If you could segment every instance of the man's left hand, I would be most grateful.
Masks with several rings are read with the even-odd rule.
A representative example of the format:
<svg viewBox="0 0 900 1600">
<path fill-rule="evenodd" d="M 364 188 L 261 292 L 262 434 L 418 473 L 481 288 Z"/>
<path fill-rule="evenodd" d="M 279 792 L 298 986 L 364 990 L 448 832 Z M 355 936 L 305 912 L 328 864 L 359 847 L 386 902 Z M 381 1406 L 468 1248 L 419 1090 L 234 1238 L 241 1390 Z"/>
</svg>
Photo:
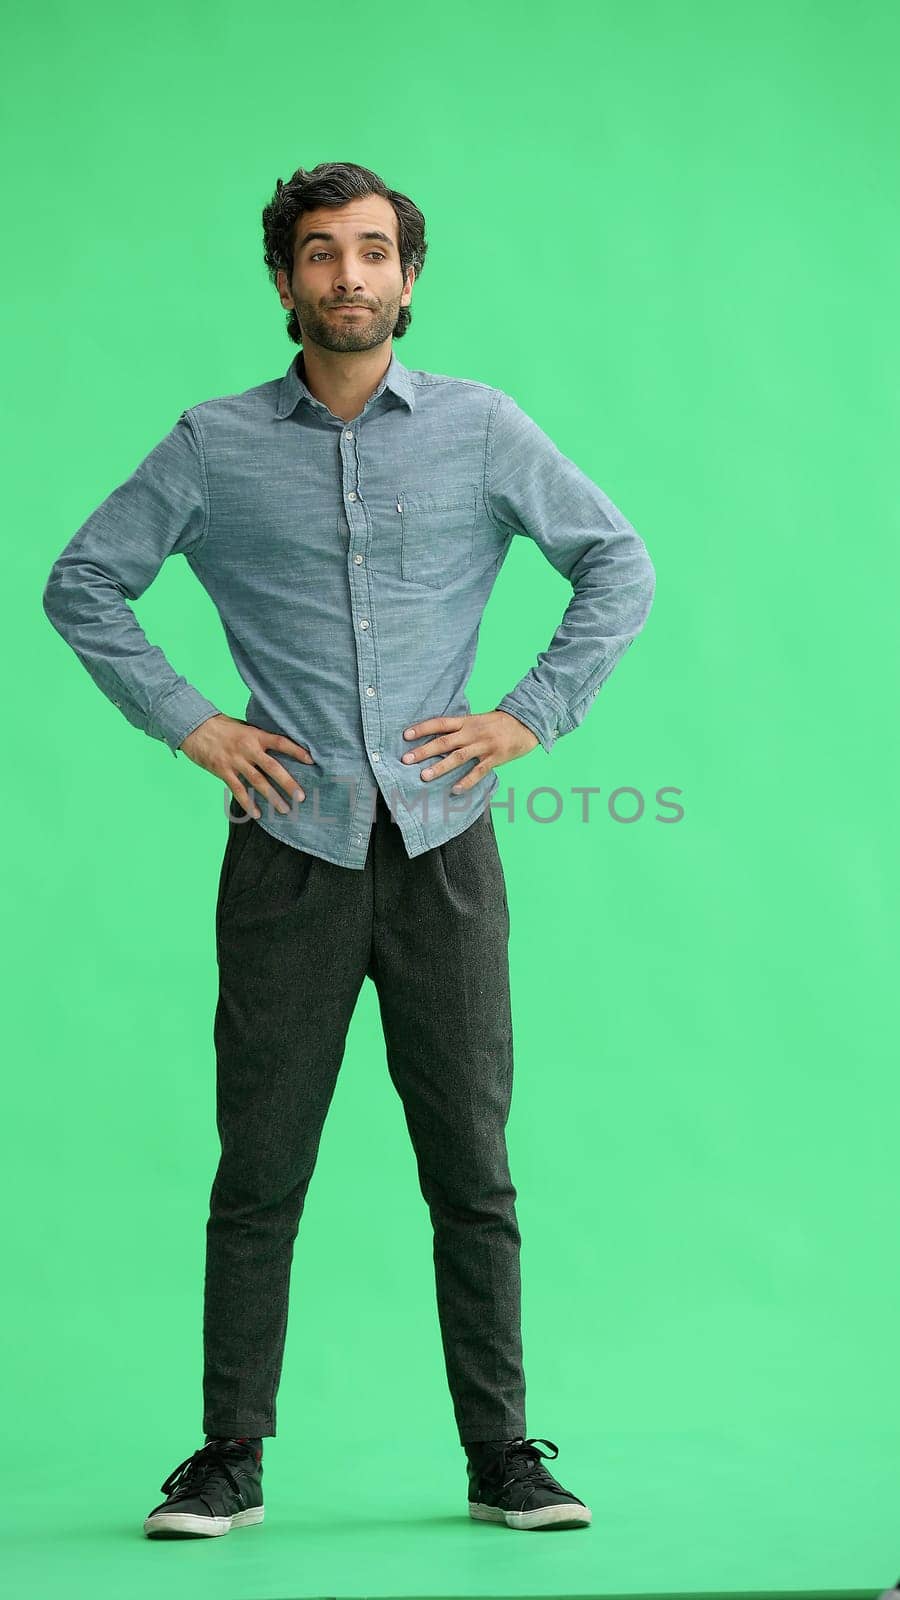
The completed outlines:
<svg viewBox="0 0 900 1600">
<path fill-rule="evenodd" d="M 424 781 L 439 776 L 477 757 L 477 764 L 451 789 L 455 794 L 470 789 L 495 767 L 530 752 L 540 742 L 535 734 L 515 717 L 506 711 L 495 710 L 462 717 L 440 717 L 425 719 L 406 729 L 404 736 L 408 738 L 431 734 L 436 736 L 403 756 L 404 765 L 409 765 L 436 756 L 444 757 L 420 773 Z"/>
</svg>

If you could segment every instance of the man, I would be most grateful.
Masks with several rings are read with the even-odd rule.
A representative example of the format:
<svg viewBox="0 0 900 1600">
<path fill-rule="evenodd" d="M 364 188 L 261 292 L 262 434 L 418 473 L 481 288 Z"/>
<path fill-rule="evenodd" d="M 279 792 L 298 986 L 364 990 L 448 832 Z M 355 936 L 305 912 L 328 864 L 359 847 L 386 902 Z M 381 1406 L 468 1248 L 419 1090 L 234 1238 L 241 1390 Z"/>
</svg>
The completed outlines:
<svg viewBox="0 0 900 1600">
<path fill-rule="evenodd" d="M 218 1534 L 262 1520 L 262 1438 L 274 1434 L 295 1238 L 359 990 L 366 975 L 376 984 L 390 1074 L 401 1098 L 433 1227 L 436 1294 L 447 1376 L 468 1468 L 470 1516 L 521 1529 L 586 1526 L 592 1512 L 541 1465 L 551 1441 L 526 1438 L 520 1321 L 519 1235 L 505 1139 L 512 1084 L 507 898 L 490 806 L 499 767 L 575 729 L 649 615 L 656 574 L 640 537 L 604 494 L 501 389 L 403 367 L 391 344 L 409 328 L 412 291 L 426 254 L 423 213 L 368 169 L 345 162 L 295 172 L 263 211 L 266 262 L 301 352 L 281 378 L 194 406 L 84 524 L 50 570 L 44 610 L 102 689 L 131 722 L 221 779 L 232 797 L 215 914 L 219 988 L 215 1022 L 220 1159 L 210 1195 L 204 1300 L 204 1442 L 160 1486 L 168 1498 L 144 1519 L 146 1534 Z M 465 695 L 483 609 L 515 534 L 533 539 L 574 591 L 548 650 L 493 710 L 472 714 Z M 170 554 L 182 553 L 218 608 L 236 666 L 251 692 L 245 721 L 231 717 L 178 675 L 129 610 Z"/>
</svg>

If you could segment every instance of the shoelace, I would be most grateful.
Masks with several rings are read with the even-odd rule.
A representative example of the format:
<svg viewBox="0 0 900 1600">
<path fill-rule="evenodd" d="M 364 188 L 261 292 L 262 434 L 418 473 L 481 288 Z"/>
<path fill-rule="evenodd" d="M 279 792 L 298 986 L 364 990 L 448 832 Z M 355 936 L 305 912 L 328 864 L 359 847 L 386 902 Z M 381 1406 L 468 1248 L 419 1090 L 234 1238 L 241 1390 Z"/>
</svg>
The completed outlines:
<svg viewBox="0 0 900 1600">
<path fill-rule="evenodd" d="M 560 1487 L 550 1473 L 540 1462 L 544 1459 L 554 1459 L 559 1453 L 555 1443 L 547 1439 L 528 1439 L 504 1444 L 503 1451 L 505 1478 L 501 1488 L 505 1488 L 518 1479 L 528 1478 L 535 1483 L 543 1483 L 554 1488 Z M 548 1444 L 553 1453 L 551 1457 L 536 1447 L 540 1444 Z"/>
<path fill-rule="evenodd" d="M 240 1493 L 240 1486 L 236 1476 L 228 1462 L 246 1458 L 248 1447 L 233 1441 L 222 1442 L 213 1440 L 199 1449 L 177 1466 L 160 1486 L 163 1493 L 176 1499 L 189 1497 L 204 1483 L 208 1483 L 211 1476 L 221 1476 L 229 1483 L 236 1493 Z"/>
</svg>

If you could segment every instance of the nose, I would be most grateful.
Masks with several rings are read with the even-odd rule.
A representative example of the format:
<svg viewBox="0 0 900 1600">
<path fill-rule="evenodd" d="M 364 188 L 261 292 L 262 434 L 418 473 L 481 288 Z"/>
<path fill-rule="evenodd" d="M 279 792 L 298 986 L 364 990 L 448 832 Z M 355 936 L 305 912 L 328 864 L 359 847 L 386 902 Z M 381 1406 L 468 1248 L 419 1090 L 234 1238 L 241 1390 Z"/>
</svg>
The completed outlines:
<svg viewBox="0 0 900 1600">
<path fill-rule="evenodd" d="M 350 278 L 348 269 L 347 273 L 338 277 L 334 283 L 334 299 L 363 299 L 364 291 L 362 281 Z"/>
</svg>

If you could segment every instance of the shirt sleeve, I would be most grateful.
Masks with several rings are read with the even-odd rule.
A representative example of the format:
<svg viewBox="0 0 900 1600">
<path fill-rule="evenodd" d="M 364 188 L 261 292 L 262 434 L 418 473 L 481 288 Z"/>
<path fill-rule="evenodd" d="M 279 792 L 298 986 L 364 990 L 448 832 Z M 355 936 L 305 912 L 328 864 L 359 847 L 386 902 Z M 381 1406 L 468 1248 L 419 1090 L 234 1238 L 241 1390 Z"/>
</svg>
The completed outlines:
<svg viewBox="0 0 900 1600">
<path fill-rule="evenodd" d="M 139 464 L 129 478 L 113 490 L 81 526 L 53 564 L 43 592 L 43 608 L 52 625 L 68 643 L 100 689 L 135 727 L 164 742 L 177 756 L 177 747 L 190 732 L 220 710 L 173 669 L 160 647 L 151 644 L 127 602 L 140 597 L 158 573 L 167 555 L 196 551 L 208 533 L 209 506 L 202 443 L 189 412 L 184 411 L 172 429 Z"/>
<path fill-rule="evenodd" d="M 646 622 L 655 592 L 655 570 L 641 537 L 600 488 L 566 456 L 510 396 L 500 390 L 490 416 L 486 484 L 488 512 L 500 528 L 530 537 L 557 571 L 570 582 L 574 591 L 552 640 L 523 678 L 499 703 L 497 709 L 509 711 L 533 731 L 548 754 L 557 738 L 573 730 L 582 722 L 602 686 Z"/>
</svg>

